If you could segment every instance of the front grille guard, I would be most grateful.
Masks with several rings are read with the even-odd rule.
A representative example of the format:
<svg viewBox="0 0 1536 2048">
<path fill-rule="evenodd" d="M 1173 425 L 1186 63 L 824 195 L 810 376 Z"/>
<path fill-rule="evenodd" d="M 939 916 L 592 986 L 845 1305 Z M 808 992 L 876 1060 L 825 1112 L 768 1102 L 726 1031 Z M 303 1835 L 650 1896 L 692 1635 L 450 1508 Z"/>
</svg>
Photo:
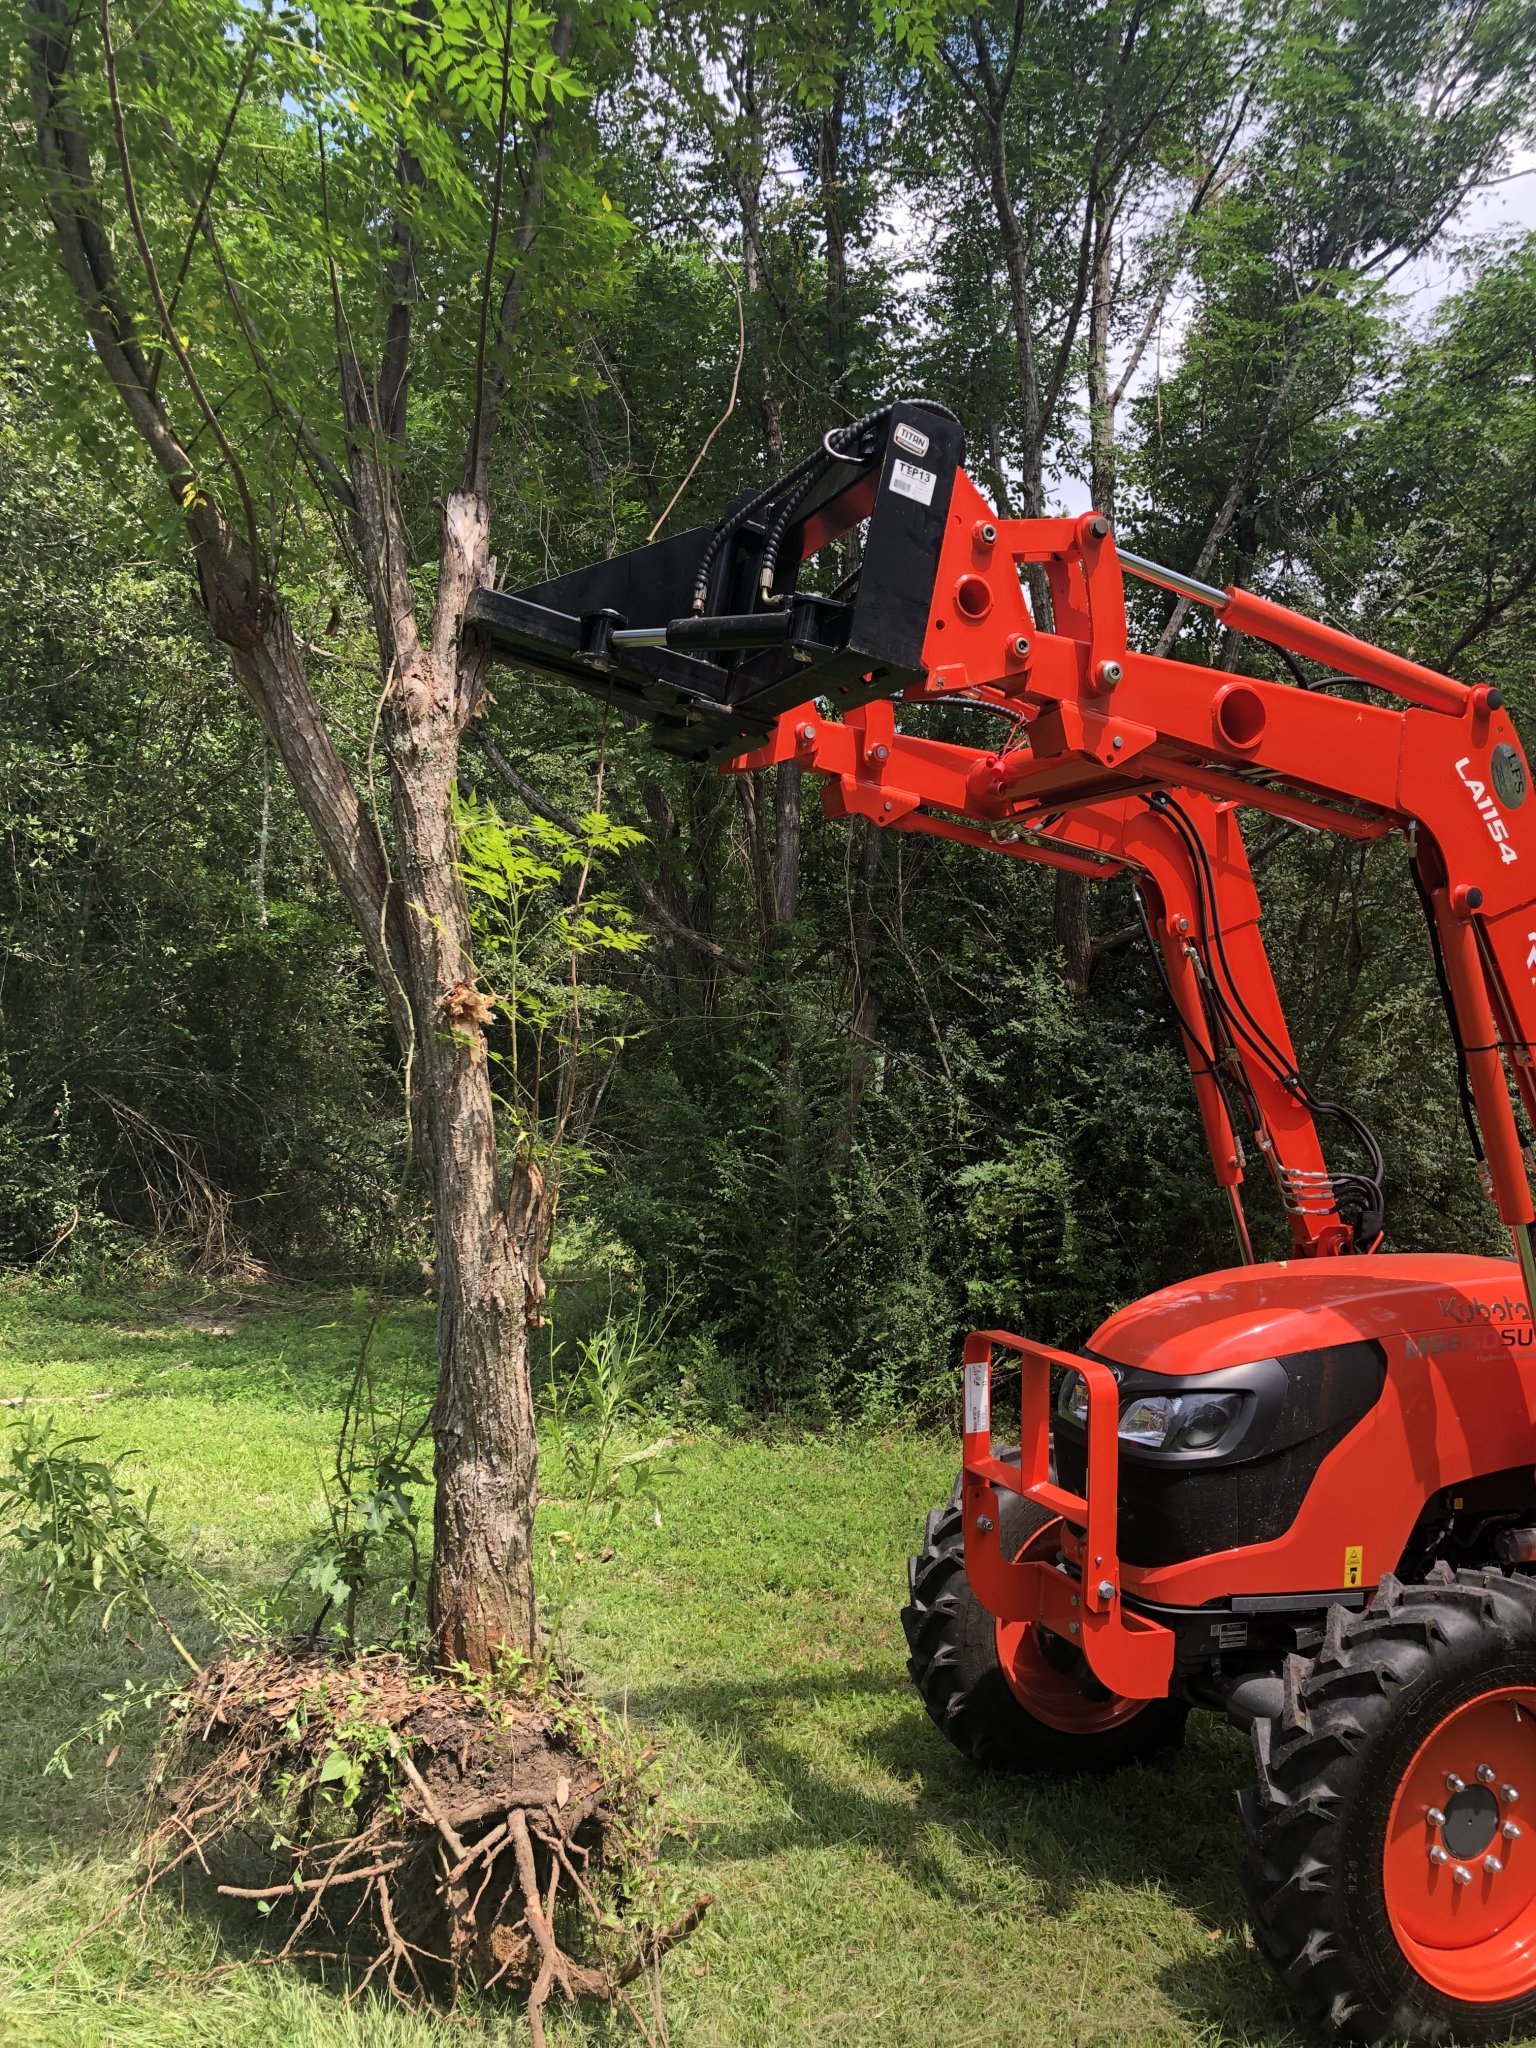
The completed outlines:
<svg viewBox="0 0 1536 2048">
<path fill-rule="evenodd" d="M 985 1608 L 1001 1620 L 1041 1624 L 1083 1652 L 1094 1675 L 1108 1689 L 1128 1699 L 1165 1697 L 1173 1670 L 1174 1636 L 1165 1626 L 1123 1607 L 1117 1537 L 1119 1393 L 1116 1379 L 1107 1365 L 1000 1331 L 981 1331 L 970 1334 L 965 1343 L 962 1494 L 966 1570 L 970 1584 Z M 1004 1555 L 999 1538 L 999 1489 L 1015 1492 L 1068 1524 L 1081 1536 L 1081 1575 L 1042 1559 L 1015 1561 Z M 1083 1497 L 1059 1487 L 1050 1477 L 1051 1367 L 1077 1372 L 1085 1381 L 1088 1393 L 1086 1491 Z M 1020 1365 L 1020 1458 L 1017 1468 L 996 1457 L 991 1436 L 991 1378 L 993 1353 L 1001 1349 L 1017 1354 Z"/>
</svg>

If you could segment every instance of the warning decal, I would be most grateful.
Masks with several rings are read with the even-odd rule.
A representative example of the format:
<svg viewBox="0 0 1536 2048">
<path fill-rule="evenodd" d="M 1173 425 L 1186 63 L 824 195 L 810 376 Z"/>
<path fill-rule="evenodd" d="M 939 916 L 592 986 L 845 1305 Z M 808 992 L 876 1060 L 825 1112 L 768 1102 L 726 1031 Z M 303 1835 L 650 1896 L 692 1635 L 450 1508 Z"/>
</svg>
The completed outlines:
<svg viewBox="0 0 1536 2048">
<path fill-rule="evenodd" d="M 1345 1549 L 1343 1584 L 1347 1588 L 1357 1587 L 1362 1584 L 1363 1570 L 1363 1546 L 1353 1544 Z"/>
<path fill-rule="evenodd" d="M 986 1362 L 968 1362 L 964 1372 L 964 1430 L 966 1434 L 990 1431 L 989 1401 L 989 1368 Z"/>
</svg>

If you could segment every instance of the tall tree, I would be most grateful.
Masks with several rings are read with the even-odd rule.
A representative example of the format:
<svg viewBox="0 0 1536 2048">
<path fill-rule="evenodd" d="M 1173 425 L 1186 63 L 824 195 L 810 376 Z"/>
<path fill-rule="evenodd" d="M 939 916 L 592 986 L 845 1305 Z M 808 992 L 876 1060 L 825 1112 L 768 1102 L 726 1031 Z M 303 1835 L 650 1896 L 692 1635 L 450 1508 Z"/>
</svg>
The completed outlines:
<svg viewBox="0 0 1536 2048">
<path fill-rule="evenodd" d="M 1393 279 L 1438 242 L 1471 194 L 1500 173 L 1531 120 L 1526 82 L 1536 46 L 1536 21 L 1527 7 L 1496 1 L 1471 9 L 1443 0 L 1365 0 L 1320 36 L 1310 9 L 1281 12 L 1233 175 L 1205 220 L 1191 275 L 1178 368 L 1147 401 L 1141 481 L 1159 544 L 1196 576 L 1213 581 L 1220 563 L 1241 581 L 1286 552 L 1288 532 L 1305 523 L 1351 405 L 1370 401 L 1385 369 L 1379 349 Z M 1170 606 L 1156 646 L 1170 652 L 1190 614 L 1187 599 Z"/>
<path fill-rule="evenodd" d="M 29 190 L 4 227 L 7 274 L 27 279 L 45 313 L 17 343 L 54 396 L 125 467 L 147 460 L 161 475 L 208 623 L 287 774 L 357 925 L 397 1039 L 436 1228 L 439 1380 L 433 1418 L 438 1496 L 429 1612 L 438 1653 L 486 1669 L 501 1648 L 529 1649 L 537 1631 L 531 1552 L 537 1454 L 526 1352 L 547 1223 L 541 1162 L 525 1149 L 502 1162 L 452 806 L 461 736 L 484 702 L 485 662 L 461 629 L 470 593 L 491 578 L 492 484 L 505 427 L 542 390 L 570 383 L 573 329 L 608 287 L 620 232 L 593 165 L 585 83 L 609 61 L 623 5 L 547 19 L 519 4 L 323 0 L 304 11 L 169 0 L 147 7 L 35 0 L 7 130 L 28 137 Z M 339 618 L 355 600 L 371 623 L 374 703 L 361 735 L 346 733 L 316 687 L 319 583 L 340 551 L 348 587 L 328 594 Z M 372 809 L 374 746 L 388 767 L 388 817 Z"/>
<path fill-rule="evenodd" d="M 994 387 L 993 467 L 1008 510 L 1036 518 L 1047 510 L 1052 462 L 1074 455 L 1086 376 L 1089 464 L 1097 507 L 1113 514 L 1117 479 L 1116 414 L 1185 260 L 1194 228 L 1220 178 L 1246 103 L 1233 22 L 1199 5 L 1149 6 L 1142 0 L 1074 0 L 1038 7 L 1015 4 L 930 17 L 922 84 L 923 132 L 946 135 L 942 263 L 972 272 L 996 277 L 1006 321 L 1012 388 Z M 1055 883 L 1054 926 L 1068 984 L 1085 988 L 1094 957 L 1084 879 L 1062 872 Z M 1052 602 L 1043 568 L 1030 566 L 1031 610 L 1048 626 Z M 1141 331 L 1121 334 L 1134 311 Z"/>
</svg>

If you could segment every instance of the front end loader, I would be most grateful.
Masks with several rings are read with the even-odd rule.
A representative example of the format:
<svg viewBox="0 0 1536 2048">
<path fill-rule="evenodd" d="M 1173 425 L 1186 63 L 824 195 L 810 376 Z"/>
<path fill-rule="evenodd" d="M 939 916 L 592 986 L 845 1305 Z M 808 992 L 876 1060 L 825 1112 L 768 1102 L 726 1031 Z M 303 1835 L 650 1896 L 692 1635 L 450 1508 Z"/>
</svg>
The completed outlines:
<svg viewBox="0 0 1536 2048">
<path fill-rule="evenodd" d="M 1237 1262 L 1121 1307 L 1074 1353 L 993 1329 L 964 1341 L 961 1477 L 930 1518 L 902 1617 L 917 1691 L 944 1736 L 984 1769 L 1097 1772 L 1144 1760 L 1179 1740 L 1190 1709 L 1218 1711 L 1253 1732 L 1253 1782 L 1239 1799 L 1250 1848 L 1241 1875 L 1256 1937 L 1296 2007 L 1331 2031 L 1364 2041 L 1495 2041 L 1536 2025 L 1536 1620 L 1536 1291 L 1527 1149 L 1536 1120 L 1536 834 L 1526 828 L 1527 762 L 1497 689 L 1459 682 L 1252 593 L 1210 586 L 1120 549 L 1102 516 L 1002 520 L 964 472 L 961 427 L 943 407 L 911 399 L 834 430 L 792 471 L 742 496 L 717 522 L 516 592 L 478 592 L 470 625 L 497 658 L 567 681 L 650 727 L 659 746 L 732 773 L 792 761 L 821 780 L 827 813 L 1133 885 L 1235 1234 Z M 1401 842 L 1442 992 L 1469 1144 L 1512 1245 L 1509 1259 L 1388 1249 L 1379 1146 L 1357 1114 L 1322 1096 L 1300 1071 L 1267 959 L 1240 819 L 1251 810 L 1312 830 Z M 1127 642 L 1125 573 L 1211 609 L 1230 631 L 1274 649 L 1288 681 L 1142 654 Z M 1254 1162 L 1286 1221 L 1288 1257 L 1255 1259 L 1243 1198 Z M 922 707 L 959 701 L 985 715 L 974 746 L 925 735 Z M 993 1380 L 1017 1383 L 1018 1442 L 993 1441 Z"/>
</svg>

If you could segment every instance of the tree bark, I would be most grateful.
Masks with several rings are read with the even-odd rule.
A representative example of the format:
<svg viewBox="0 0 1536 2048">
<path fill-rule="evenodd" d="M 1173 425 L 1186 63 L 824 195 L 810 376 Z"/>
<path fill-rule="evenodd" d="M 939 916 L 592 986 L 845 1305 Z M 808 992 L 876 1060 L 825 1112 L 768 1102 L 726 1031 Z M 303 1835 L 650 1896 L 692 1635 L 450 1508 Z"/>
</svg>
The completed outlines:
<svg viewBox="0 0 1536 2048">
<path fill-rule="evenodd" d="M 777 925 L 791 924 L 797 914 L 802 832 L 802 769 L 797 762 L 784 762 L 777 767 L 775 782 L 775 826 L 773 892 L 774 919 Z"/>
<path fill-rule="evenodd" d="M 849 1066 L 845 1109 L 835 1149 L 838 1169 L 845 1174 L 851 1160 L 862 1101 L 877 1053 L 881 1008 L 880 995 L 872 977 L 876 912 L 876 890 L 885 847 L 885 832 L 866 819 L 855 822 L 858 876 L 850 936 L 852 987 Z"/>
<path fill-rule="evenodd" d="M 1089 306 L 1089 337 L 1087 371 L 1090 439 L 1090 489 L 1093 508 L 1114 522 L 1117 480 L 1117 459 L 1115 406 L 1109 378 L 1109 343 L 1114 290 L 1112 240 L 1102 216 L 1096 230 L 1097 241 Z"/>
<path fill-rule="evenodd" d="M 426 640 L 417 628 L 404 527 L 394 489 L 395 461 L 403 452 L 404 413 L 390 413 L 392 316 L 379 378 L 370 384 L 354 361 L 342 363 L 355 520 L 385 680 L 381 723 L 388 761 L 410 1016 L 410 1099 L 431 1190 L 436 1258 L 438 1389 L 431 1420 L 436 1488 L 427 1620 L 438 1658 L 489 1671 L 501 1652 L 533 1653 L 538 1638 L 532 1543 L 537 1494 L 537 1441 L 528 1363 L 528 1328 L 539 1312 L 551 1210 L 542 1173 L 520 1150 L 502 1189 L 493 1098 L 453 808 L 461 736 L 483 693 L 485 657 L 462 643 L 463 614 L 474 589 L 493 579 L 486 492 L 473 481 L 450 494 L 443 512 L 436 600 Z M 392 266 L 398 308 L 410 287 L 408 250 Z M 391 422 L 384 449 L 372 424 Z"/>
<path fill-rule="evenodd" d="M 1072 990 L 1080 994 L 1087 989 L 1094 958 L 1094 947 L 1089 914 L 1089 890 L 1091 885 L 1087 877 L 1061 870 L 1055 878 L 1053 913 L 1054 936 L 1061 954 L 1063 978 Z"/>
<path fill-rule="evenodd" d="M 841 201 L 843 131 L 846 117 L 847 73 L 837 73 L 830 102 L 822 115 L 818 133 L 818 181 L 822 207 L 826 270 L 825 304 L 828 375 L 832 396 L 841 404 L 847 371 L 847 289 L 848 279 L 847 234 Z"/>
</svg>

